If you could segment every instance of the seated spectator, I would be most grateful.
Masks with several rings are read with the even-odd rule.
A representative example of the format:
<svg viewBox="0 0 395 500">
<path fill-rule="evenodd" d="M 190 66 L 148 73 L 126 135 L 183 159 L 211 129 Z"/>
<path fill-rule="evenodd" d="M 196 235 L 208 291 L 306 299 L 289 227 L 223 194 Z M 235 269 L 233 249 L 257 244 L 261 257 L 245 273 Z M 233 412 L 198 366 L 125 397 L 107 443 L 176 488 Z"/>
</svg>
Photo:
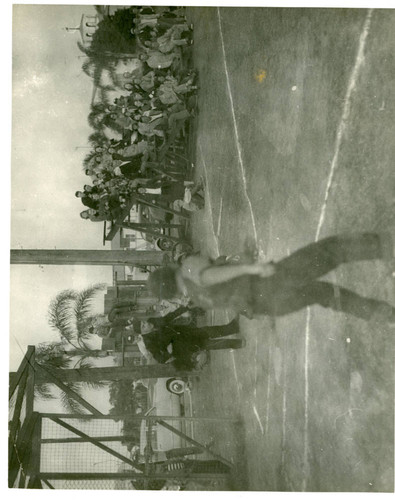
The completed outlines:
<svg viewBox="0 0 395 500">
<path fill-rule="evenodd" d="M 87 194 L 80 191 L 77 191 L 75 194 L 76 197 L 81 199 L 81 201 L 83 205 L 89 207 L 87 208 L 92 208 L 96 210 L 98 209 L 98 204 L 97 200 L 93 199 L 92 197 L 87 195 Z"/>
<path fill-rule="evenodd" d="M 138 58 L 142 61 L 145 61 L 148 66 L 153 69 L 158 69 L 169 68 L 179 59 L 180 55 L 174 52 L 172 52 L 165 54 L 159 51 L 152 50 L 148 50 L 146 54 L 140 54 Z"/>
<path fill-rule="evenodd" d="M 189 29 L 188 25 L 184 23 L 185 24 L 177 24 L 171 27 L 161 36 L 157 38 L 157 47 L 161 53 L 168 53 L 175 50 L 176 47 L 188 45 L 189 41 Z"/>
</svg>

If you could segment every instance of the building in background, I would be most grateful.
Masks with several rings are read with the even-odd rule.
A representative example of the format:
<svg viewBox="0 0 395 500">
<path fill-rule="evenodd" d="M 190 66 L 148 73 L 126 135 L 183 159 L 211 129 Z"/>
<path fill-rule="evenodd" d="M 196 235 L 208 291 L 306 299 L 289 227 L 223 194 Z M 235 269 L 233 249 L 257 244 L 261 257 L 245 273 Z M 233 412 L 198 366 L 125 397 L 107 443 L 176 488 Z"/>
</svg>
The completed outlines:
<svg viewBox="0 0 395 500">
<path fill-rule="evenodd" d="M 80 22 L 79 26 L 75 27 L 66 27 L 65 30 L 70 33 L 75 33 L 79 32 L 81 39 L 82 44 L 85 46 L 89 46 L 92 40 L 92 37 L 98 26 L 100 20 L 98 15 L 96 14 L 91 15 L 83 14 Z"/>
<path fill-rule="evenodd" d="M 149 241 L 140 233 L 134 230 L 121 228 L 111 241 L 111 250 L 118 250 L 122 249 L 129 250 L 152 250 L 157 249 L 155 244 Z M 143 281 L 147 280 L 148 276 L 148 270 L 144 268 L 117 265 L 113 267 L 113 285 L 116 286 L 121 282 L 134 280 Z M 139 215 L 135 209 L 130 210 L 130 222 L 139 222 Z"/>
<path fill-rule="evenodd" d="M 134 317 L 142 319 L 148 315 L 155 316 L 155 307 L 158 303 L 158 299 L 150 295 L 146 288 L 146 282 L 143 280 L 131 280 L 129 281 L 119 282 L 115 285 L 107 288 L 107 292 L 104 296 L 104 314 L 108 314 L 112 308 L 116 305 L 124 304 L 129 302 L 135 304 L 136 306 L 132 313 Z"/>
</svg>

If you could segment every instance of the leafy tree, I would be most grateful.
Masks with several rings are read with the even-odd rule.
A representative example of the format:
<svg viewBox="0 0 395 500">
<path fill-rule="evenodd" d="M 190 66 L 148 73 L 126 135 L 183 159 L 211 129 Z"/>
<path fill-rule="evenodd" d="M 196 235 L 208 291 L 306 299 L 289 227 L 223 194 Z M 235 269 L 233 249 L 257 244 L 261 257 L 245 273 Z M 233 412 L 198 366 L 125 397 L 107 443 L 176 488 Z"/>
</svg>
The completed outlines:
<svg viewBox="0 0 395 500">
<path fill-rule="evenodd" d="M 82 65 L 82 71 L 92 79 L 95 86 L 98 90 L 99 100 L 106 106 L 110 104 L 106 92 L 115 90 L 117 86 L 117 80 L 115 68 L 120 59 L 128 59 L 131 55 L 135 55 L 137 49 L 135 37 L 131 32 L 135 22 L 135 17 L 132 8 L 123 9 L 119 9 L 111 16 L 108 15 L 108 9 L 104 6 L 95 6 L 96 11 L 102 19 L 92 37 L 91 43 L 88 47 L 77 41 L 77 44 L 82 53 L 87 56 Z M 107 127 L 118 134 L 122 133 L 122 128 L 118 126 L 109 118 L 92 110 L 88 117 L 88 123 L 93 128 L 94 132 L 103 133 L 104 128 Z M 110 79 L 110 84 L 106 85 L 102 84 L 102 79 L 103 72 L 107 73 Z M 88 161 L 84 161 L 84 170 L 86 167 Z"/>
<path fill-rule="evenodd" d="M 85 170 L 93 166 L 94 166 L 94 157 L 95 157 L 97 153 L 93 150 L 86 155 L 83 161 L 83 170 Z M 97 132 L 99 132 L 98 130 Z"/>
<path fill-rule="evenodd" d="M 88 142 L 94 149 L 96 146 L 103 147 L 109 146 L 109 142 L 105 135 L 99 131 L 94 132 L 88 136 Z"/>
<path fill-rule="evenodd" d="M 98 23 L 98 26 L 92 37 L 92 41 L 90 47 L 90 51 L 100 52 L 107 51 L 114 53 L 135 53 L 136 49 L 136 43 L 135 38 L 131 31 L 135 23 L 135 17 L 132 8 L 127 9 L 118 9 L 113 16 L 106 16 L 103 20 Z"/>
<path fill-rule="evenodd" d="M 141 478 L 143 479 L 136 479 L 131 481 L 133 485 L 133 487 L 137 490 L 160 490 L 165 486 L 166 482 L 166 480 L 160 479 L 145 479 Z"/>
</svg>

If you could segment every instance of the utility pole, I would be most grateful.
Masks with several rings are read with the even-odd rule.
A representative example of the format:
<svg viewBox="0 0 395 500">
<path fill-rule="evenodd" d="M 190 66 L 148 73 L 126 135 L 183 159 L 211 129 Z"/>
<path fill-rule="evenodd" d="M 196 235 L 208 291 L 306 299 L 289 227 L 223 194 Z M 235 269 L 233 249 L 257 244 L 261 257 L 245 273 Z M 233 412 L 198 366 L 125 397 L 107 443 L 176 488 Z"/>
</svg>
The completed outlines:
<svg viewBox="0 0 395 500">
<path fill-rule="evenodd" d="M 195 372 L 181 371 L 177 370 L 173 365 L 169 363 L 164 364 L 143 365 L 138 367 L 130 366 L 122 366 L 69 369 L 48 369 L 51 376 L 49 376 L 40 369 L 36 369 L 35 380 L 35 384 L 50 383 L 55 377 L 58 381 L 65 382 L 78 382 L 101 381 L 126 380 L 134 380 L 152 378 L 187 377 Z M 15 377 L 15 373 L 10 373 L 10 378 L 11 382 Z"/>
<path fill-rule="evenodd" d="M 25 249 L 21 250 L 11 249 L 11 264 L 50 265 L 98 265 L 102 266 L 107 265 L 149 266 L 157 266 L 164 265 L 170 262 L 169 252 L 149 251 L 123 250 L 67 250 Z"/>
</svg>

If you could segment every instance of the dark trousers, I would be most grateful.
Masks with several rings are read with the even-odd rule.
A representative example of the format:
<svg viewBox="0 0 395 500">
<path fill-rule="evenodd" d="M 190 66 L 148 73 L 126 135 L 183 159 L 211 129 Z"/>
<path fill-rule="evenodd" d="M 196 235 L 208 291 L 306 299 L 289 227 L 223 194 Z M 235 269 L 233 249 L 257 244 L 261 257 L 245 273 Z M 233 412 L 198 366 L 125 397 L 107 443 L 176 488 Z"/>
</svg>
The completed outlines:
<svg viewBox="0 0 395 500">
<path fill-rule="evenodd" d="M 392 258 L 392 243 L 389 236 L 372 233 L 362 233 L 360 234 L 342 235 L 326 238 L 303 248 L 275 264 L 275 274 L 267 278 L 253 280 L 254 305 L 253 309 L 255 314 L 284 315 L 314 304 L 319 305 L 366 319 L 370 319 L 375 316 L 385 319 L 395 318 L 395 309 L 385 302 L 363 297 L 342 287 L 323 281 L 316 280 L 344 263 L 365 260 Z"/>
<path fill-rule="evenodd" d="M 233 349 L 241 348 L 243 343 L 242 339 L 238 339 L 234 338 L 230 339 L 226 339 L 222 338 L 230 335 L 239 333 L 239 323 L 237 318 L 227 324 L 223 325 L 208 326 L 201 328 L 187 326 L 177 325 L 177 330 L 181 333 L 198 335 L 201 340 L 205 340 L 204 348 L 208 350 Z"/>
</svg>

